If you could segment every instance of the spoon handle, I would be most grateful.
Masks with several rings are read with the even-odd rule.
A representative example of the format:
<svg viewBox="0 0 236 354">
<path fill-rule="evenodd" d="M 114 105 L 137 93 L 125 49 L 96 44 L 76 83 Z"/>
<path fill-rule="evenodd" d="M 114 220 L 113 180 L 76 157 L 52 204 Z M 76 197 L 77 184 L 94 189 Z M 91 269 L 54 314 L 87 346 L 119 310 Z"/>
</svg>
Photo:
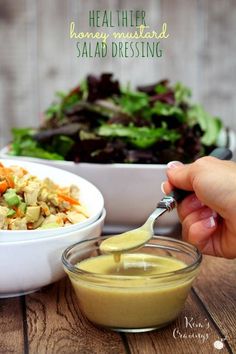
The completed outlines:
<svg viewBox="0 0 236 354">
<path fill-rule="evenodd" d="M 212 156 L 222 160 L 231 160 L 231 159 L 233 155 L 231 150 L 227 148 L 216 148 L 208 155 L 211 156 Z M 171 197 L 178 203 L 180 202 L 186 197 L 190 194 L 194 192 L 190 191 L 188 191 L 175 188 L 167 197 Z"/>
</svg>

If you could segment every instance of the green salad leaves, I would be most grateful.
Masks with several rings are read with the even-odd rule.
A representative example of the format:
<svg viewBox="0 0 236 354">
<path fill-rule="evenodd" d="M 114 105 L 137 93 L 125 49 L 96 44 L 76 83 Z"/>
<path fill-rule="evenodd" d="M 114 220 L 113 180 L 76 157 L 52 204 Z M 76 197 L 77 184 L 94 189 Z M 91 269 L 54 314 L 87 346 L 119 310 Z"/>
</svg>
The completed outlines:
<svg viewBox="0 0 236 354">
<path fill-rule="evenodd" d="M 10 149 L 10 155 L 37 157 L 45 159 L 62 160 L 70 160 L 78 162 L 117 163 L 165 163 L 174 159 L 189 162 L 207 153 L 217 145 L 217 140 L 222 127 L 221 120 L 208 114 L 202 106 L 191 102 L 191 90 L 179 82 L 172 87 L 166 79 L 151 85 L 141 86 L 135 90 L 128 87 L 121 87 L 118 81 L 113 79 L 112 74 L 105 73 L 98 77 L 90 75 L 79 85 L 68 93 L 58 92 L 56 101 L 51 104 L 45 112 L 45 119 L 42 125 L 37 129 L 26 128 L 12 129 L 13 139 Z"/>
</svg>

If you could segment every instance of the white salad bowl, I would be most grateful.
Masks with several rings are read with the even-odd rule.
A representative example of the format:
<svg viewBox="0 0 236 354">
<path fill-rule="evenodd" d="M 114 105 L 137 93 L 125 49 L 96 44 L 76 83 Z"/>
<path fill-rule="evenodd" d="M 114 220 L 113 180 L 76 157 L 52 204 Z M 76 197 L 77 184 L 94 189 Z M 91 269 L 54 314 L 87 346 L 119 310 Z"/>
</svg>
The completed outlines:
<svg viewBox="0 0 236 354">
<path fill-rule="evenodd" d="M 80 229 L 70 232 L 64 227 L 64 234 L 53 235 L 46 237 L 38 237 L 34 239 L 22 241 L 14 241 L 9 237 L 9 241 L 3 241 L 0 236 L 0 298 L 16 296 L 36 291 L 42 287 L 57 281 L 62 278 L 65 274 L 62 267 L 61 260 L 62 251 L 70 245 L 76 242 L 100 236 L 103 226 L 106 213 L 103 209 L 101 216 L 95 221 L 87 225 Z M 6 231 L 2 231 L 3 237 Z M 30 233 L 33 231 L 24 231 Z"/>
<path fill-rule="evenodd" d="M 85 220 L 78 223 L 67 226 L 47 229 L 39 229 L 28 231 L 30 230 L 8 230 L 0 231 L 0 240 L 8 241 L 8 237 L 14 240 L 25 240 L 36 237 L 47 237 L 54 234 L 58 235 L 64 233 L 66 228 L 66 232 L 71 232 L 82 228 L 96 221 L 100 216 L 104 207 L 104 200 L 101 193 L 93 184 L 77 175 L 64 170 L 49 166 L 30 162 L 17 158 L 13 159 L 0 159 L 0 163 L 7 167 L 14 165 L 20 166 L 24 168 L 32 174 L 36 176 L 40 179 L 49 178 L 61 187 L 73 185 L 77 186 L 80 191 L 80 202 L 87 210 L 89 217 Z"/>
</svg>

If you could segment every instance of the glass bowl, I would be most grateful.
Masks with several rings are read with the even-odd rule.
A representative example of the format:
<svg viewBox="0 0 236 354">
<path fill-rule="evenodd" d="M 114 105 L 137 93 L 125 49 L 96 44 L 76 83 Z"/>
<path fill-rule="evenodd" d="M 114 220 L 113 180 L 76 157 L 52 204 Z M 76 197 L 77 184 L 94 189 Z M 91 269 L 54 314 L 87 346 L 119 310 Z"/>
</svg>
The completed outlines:
<svg viewBox="0 0 236 354">
<path fill-rule="evenodd" d="M 70 279 L 78 299 L 81 310 L 88 319 L 96 325 L 122 332 L 144 332 L 164 327 L 176 318 L 182 310 L 192 284 L 198 272 L 202 257 L 200 252 L 193 246 L 185 242 L 167 237 L 155 236 L 146 244 L 142 248 L 121 256 L 121 263 L 124 256 L 124 263 L 127 256 L 131 257 L 126 264 L 126 273 L 121 275 L 113 271 L 108 274 L 99 273 L 98 268 L 95 263 L 93 271 L 80 269 L 81 264 L 87 261 L 101 261 L 101 257 L 114 257 L 110 255 L 100 255 L 99 244 L 109 236 L 104 236 L 76 243 L 65 250 L 62 256 L 62 261 L 64 268 Z M 152 264 L 148 261 L 156 257 L 171 263 L 176 262 L 181 263 L 181 268 L 173 271 L 164 272 L 160 270 L 149 273 L 145 271 Z M 143 265 L 143 275 L 130 274 L 129 269 L 130 261 L 134 260 L 142 254 L 142 261 L 137 263 Z M 119 267 L 119 263 L 115 263 L 115 268 Z"/>
</svg>

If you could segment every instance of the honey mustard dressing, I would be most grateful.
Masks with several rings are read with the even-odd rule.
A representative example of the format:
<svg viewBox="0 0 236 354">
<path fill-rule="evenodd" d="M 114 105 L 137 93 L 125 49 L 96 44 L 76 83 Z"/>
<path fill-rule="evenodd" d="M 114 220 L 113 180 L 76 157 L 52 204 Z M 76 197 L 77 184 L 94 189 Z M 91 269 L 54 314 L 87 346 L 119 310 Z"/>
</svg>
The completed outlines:
<svg viewBox="0 0 236 354">
<path fill-rule="evenodd" d="M 141 253 L 124 253 L 120 255 L 120 260 L 115 262 L 113 253 L 89 258 L 78 263 L 75 267 L 85 272 L 78 280 L 72 276 L 71 280 L 80 304 L 82 310 L 90 320 L 96 324 L 112 328 L 140 328 L 161 327 L 176 318 L 182 308 L 193 280 L 193 276 L 177 274 L 168 278 L 164 275 L 176 271 L 186 267 L 185 263 L 175 258 L 154 255 L 140 252 Z M 95 279 L 91 280 L 91 273 Z"/>
<path fill-rule="evenodd" d="M 137 229 L 139 230 L 133 230 L 123 233 L 119 235 L 110 237 L 105 240 L 100 244 L 100 248 L 101 252 L 106 253 L 120 253 L 125 252 L 129 250 L 137 248 L 141 246 L 147 242 L 150 238 L 150 233 L 148 230 L 142 229 L 143 230 Z"/>
<path fill-rule="evenodd" d="M 179 269 L 183 268 L 187 265 L 181 261 L 171 257 L 164 257 L 158 256 L 142 253 L 125 253 L 120 255 L 120 262 L 114 262 L 114 258 L 113 255 L 104 255 L 87 259 L 77 264 L 78 268 L 86 271 L 98 274 L 109 275 L 143 276 L 150 275 L 156 275 L 169 272 L 175 271 Z M 141 284 L 143 279 L 140 279 Z"/>
</svg>

